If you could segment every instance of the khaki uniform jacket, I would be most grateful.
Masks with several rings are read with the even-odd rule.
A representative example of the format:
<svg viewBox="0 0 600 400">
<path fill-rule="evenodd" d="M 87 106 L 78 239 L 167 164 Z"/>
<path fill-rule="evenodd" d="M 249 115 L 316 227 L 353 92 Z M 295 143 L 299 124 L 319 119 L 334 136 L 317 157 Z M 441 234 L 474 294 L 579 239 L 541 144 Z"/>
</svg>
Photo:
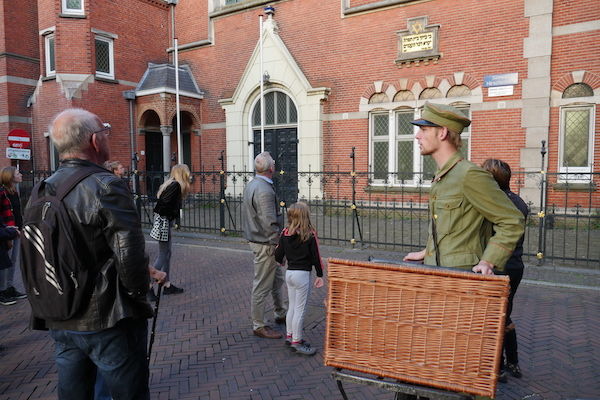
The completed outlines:
<svg viewBox="0 0 600 400">
<path fill-rule="evenodd" d="M 431 217 L 435 219 L 437 235 L 437 244 L 440 254 L 440 264 L 444 266 L 470 269 L 482 259 L 491 263 L 501 270 L 512 253 L 518 240 L 524 232 L 524 217 L 500 188 L 490 173 L 461 157 L 458 151 L 436 174 L 431 189 L 429 202 Z M 426 248 L 425 264 L 436 265 L 435 249 L 432 231 L 432 222 L 430 218 L 429 229 L 429 236 Z"/>
</svg>

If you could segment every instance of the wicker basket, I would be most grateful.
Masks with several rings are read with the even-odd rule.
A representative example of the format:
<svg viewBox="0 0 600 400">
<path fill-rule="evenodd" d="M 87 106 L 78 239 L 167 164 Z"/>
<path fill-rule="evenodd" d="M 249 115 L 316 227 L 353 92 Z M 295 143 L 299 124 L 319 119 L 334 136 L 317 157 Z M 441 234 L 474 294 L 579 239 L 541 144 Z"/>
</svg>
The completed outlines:
<svg viewBox="0 0 600 400">
<path fill-rule="evenodd" d="M 325 365 L 397 379 L 407 382 L 459 392 L 494 397 L 497 380 L 509 288 L 507 276 L 485 276 L 469 272 L 405 265 L 392 265 L 334 259 L 330 259 L 328 266 L 329 292 L 325 349 Z"/>
</svg>

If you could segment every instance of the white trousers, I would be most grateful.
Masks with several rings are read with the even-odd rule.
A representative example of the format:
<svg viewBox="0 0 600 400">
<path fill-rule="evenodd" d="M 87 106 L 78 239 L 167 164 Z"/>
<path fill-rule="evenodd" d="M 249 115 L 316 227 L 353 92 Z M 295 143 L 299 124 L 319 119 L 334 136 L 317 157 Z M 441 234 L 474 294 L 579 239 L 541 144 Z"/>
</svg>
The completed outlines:
<svg viewBox="0 0 600 400">
<path fill-rule="evenodd" d="M 287 270 L 285 279 L 288 289 L 289 307 L 286 319 L 287 336 L 292 338 L 292 342 L 298 342 L 302 340 L 303 332 L 303 323 L 306 306 L 310 290 L 310 271 L 296 270 Z"/>
</svg>

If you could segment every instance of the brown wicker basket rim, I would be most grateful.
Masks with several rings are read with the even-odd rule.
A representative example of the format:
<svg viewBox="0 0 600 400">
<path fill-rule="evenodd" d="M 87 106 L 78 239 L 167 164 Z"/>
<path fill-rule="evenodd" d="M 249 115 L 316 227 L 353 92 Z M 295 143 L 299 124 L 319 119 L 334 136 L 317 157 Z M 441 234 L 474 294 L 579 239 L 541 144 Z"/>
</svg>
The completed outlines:
<svg viewBox="0 0 600 400">
<path fill-rule="evenodd" d="M 505 275 L 485 275 L 458 269 L 451 269 L 448 267 L 440 267 L 425 265 L 420 266 L 413 264 L 400 264 L 396 265 L 387 263 L 364 261 L 347 260 L 334 258 L 328 258 L 328 263 L 335 264 L 369 267 L 369 268 L 393 271 L 413 271 L 428 275 L 432 275 L 452 277 L 459 277 L 462 279 L 468 279 L 484 281 L 508 281 L 509 277 Z"/>
</svg>

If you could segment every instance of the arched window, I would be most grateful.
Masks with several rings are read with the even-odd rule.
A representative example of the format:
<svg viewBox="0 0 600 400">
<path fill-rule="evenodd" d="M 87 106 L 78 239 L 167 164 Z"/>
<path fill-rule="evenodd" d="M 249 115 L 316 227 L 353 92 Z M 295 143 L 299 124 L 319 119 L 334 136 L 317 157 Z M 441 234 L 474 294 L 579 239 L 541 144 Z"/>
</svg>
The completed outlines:
<svg viewBox="0 0 600 400">
<path fill-rule="evenodd" d="M 384 93 L 374 93 L 369 100 L 369 104 L 384 103 L 390 102 L 388 96 Z"/>
<path fill-rule="evenodd" d="M 441 91 L 437 88 L 425 88 L 421 93 L 419 97 L 419 99 L 423 100 L 441 98 L 443 97 Z"/>
<path fill-rule="evenodd" d="M 593 96 L 593 92 L 592 88 L 588 85 L 584 83 L 575 83 L 566 88 L 563 93 L 562 96 L 563 99 L 569 98 L 586 97 Z"/>
<path fill-rule="evenodd" d="M 410 91 L 406 90 L 402 90 L 395 94 L 393 101 L 395 102 L 406 101 L 410 101 L 415 99 L 414 94 Z"/>
<path fill-rule="evenodd" d="M 297 124 L 297 110 L 292 100 L 285 93 L 277 91 L 272 91 L 264 94 L 265 107 L 265 125 L 273 126 L 274 125 L 282 125 Z M 253 127 L 258 127 L 261 125 L 260 116 L 260 101 L 257 101 L 254 107 L 252 121 Z"/>
<path fill-rule="evenodd" d="M 471 91 L 468 86 L 464 85 L 456 85 L 452 87 L 451 87 L 447 93 L 447 97 L 449 98 L 454 97 L 467 97 L 471 95 Z"/>
<path fill-rule="evenodd" d="M 559 167 L 561 174 L 560 178 L 562 181 L 581 182 L 588 182 L 590 178 L 589 172 L 591 172 L 594 158 L 594 125 L 593 121 L 595 113 L 594 99 L 590 99 L 588 105 L 578 100 L 576 103 L 560 106 L 560 134 Z M 592 88 L 584 83 L 575 83 L 566 88 L 562 95 L 563 99 L 592 97 L 594 93 Z"/>
</svg>

